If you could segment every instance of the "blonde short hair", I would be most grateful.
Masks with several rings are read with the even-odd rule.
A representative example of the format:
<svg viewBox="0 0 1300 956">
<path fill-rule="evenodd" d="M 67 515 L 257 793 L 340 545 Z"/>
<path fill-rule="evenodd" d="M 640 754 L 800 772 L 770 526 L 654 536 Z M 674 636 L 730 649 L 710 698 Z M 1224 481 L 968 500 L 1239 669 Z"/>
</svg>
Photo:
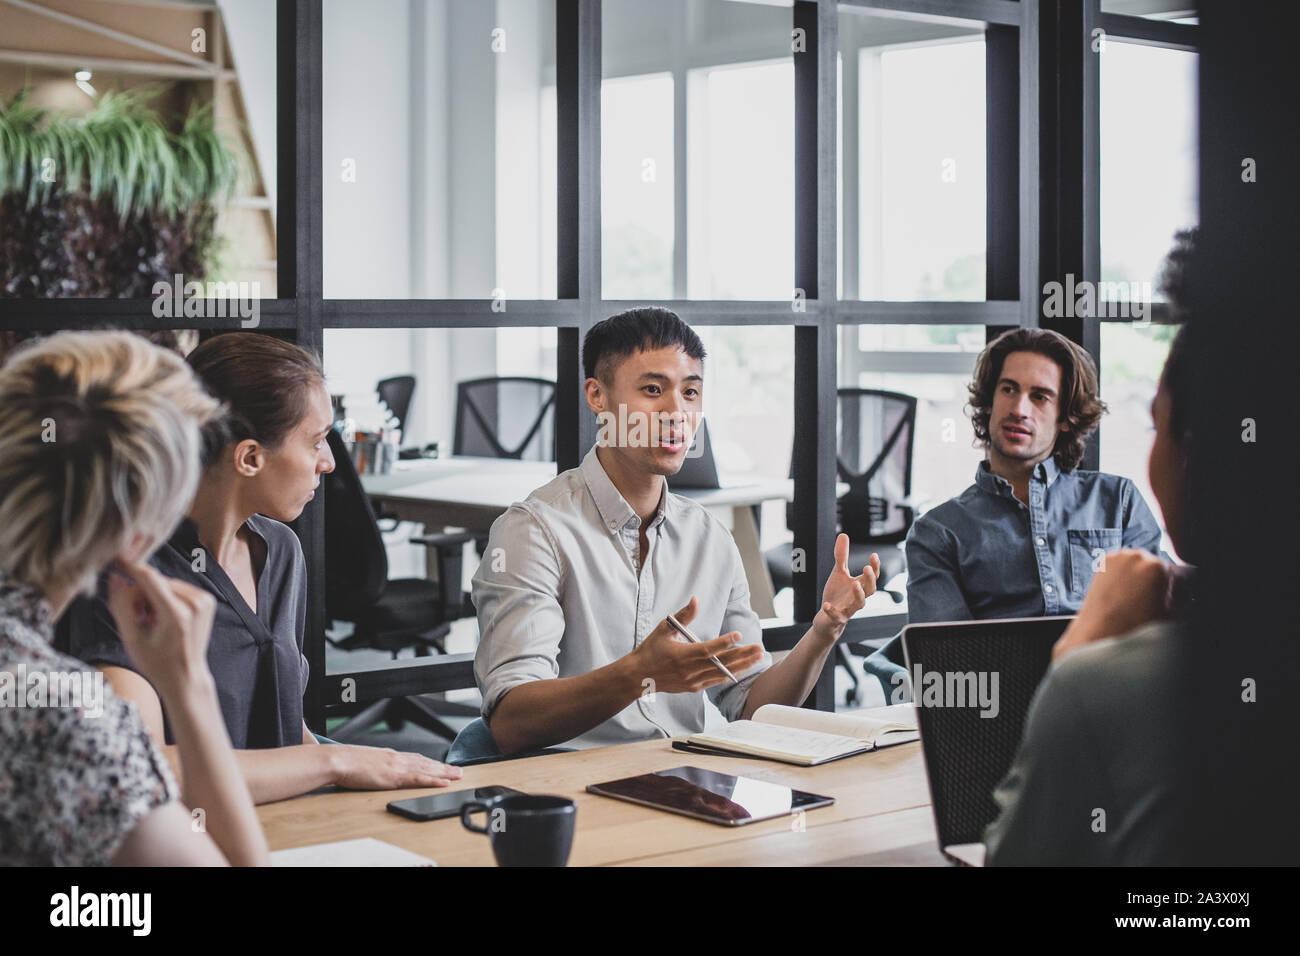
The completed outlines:
<svg viewBox="0 0 1300 956">
<path fill-rule="evenodd" d="M 70 587 L 75 593 L 92 593 L 98 572 L 127 547 L 143 545 L 147 555 L 169 536 L 194 497 L 200 475 L 200 428 L 220 412 L 220 404 L 207 393 L 182 358 L 127 332 L 63 332 L 16 350 L 0 371 L 0 569 L 46 593 Z"/>
</svg>

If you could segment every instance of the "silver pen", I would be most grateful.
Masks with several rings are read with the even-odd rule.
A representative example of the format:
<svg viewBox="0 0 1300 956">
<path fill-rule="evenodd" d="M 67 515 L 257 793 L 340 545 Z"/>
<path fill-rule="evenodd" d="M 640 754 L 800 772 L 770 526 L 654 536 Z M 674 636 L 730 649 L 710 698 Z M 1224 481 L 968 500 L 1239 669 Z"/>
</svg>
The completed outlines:
<svg viewBox="0 0 1300 956">
<path fill-rule="evenodd" d="M 666 618 L 672 628 L 689 641 L 696 644 L 701 644 L 705 643 L 677 620 L 673 614 L 669 613 Z M 740 683 L 733 673 L 714 655 L 710 655 L 710 660 L 734 683 Z"/>
</svg>

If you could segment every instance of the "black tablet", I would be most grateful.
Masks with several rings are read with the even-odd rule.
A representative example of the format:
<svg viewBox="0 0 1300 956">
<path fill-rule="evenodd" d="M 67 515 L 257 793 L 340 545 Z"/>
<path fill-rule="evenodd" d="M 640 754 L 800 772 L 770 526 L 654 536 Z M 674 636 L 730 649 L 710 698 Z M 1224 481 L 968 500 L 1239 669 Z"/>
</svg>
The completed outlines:
<svg viewBox="0 0 1300 956">
<path fill-rule="evenodd" d="M 586 789 L 590 792 L 727 826 L 738 826 L 833 804 L 833 798 L 793 789 L 783 785 L 748 777 L 738 777 L 700 768 L 686 766 L 590 785 Z"/>
</svg>

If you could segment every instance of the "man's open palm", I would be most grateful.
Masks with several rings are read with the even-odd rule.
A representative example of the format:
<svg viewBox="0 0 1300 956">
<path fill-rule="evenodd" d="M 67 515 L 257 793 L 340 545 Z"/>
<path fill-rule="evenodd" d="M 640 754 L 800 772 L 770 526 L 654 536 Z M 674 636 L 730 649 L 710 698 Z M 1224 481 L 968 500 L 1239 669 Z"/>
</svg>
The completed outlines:
<svg viewBox="0 0 1300 956">
<path fill-rule="evenodd" d="M 868 565 L 855 577 L 848 568 L 849 537 L 842 533 L 837 536 L 835 547 L 835 565 L 826 582 L 823 593 L 823 602 L 819 617 L 824 617 L 826 624 L 836 629 L 842 629 L 848 620 L 864 606 L 866 598 L 875 592 L 880 568 L 879 556 L 875 553 L 871 554 Z"/>
</svg>

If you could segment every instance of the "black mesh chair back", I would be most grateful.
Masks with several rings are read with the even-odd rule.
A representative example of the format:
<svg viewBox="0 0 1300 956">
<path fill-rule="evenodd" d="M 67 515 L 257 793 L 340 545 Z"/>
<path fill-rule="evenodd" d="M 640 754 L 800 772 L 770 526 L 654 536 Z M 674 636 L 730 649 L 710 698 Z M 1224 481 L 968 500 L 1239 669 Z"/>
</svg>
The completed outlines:
<svg viewBox="0 0 1300 956">
<path fill-rule="evenodd" d="M 453 454 L 538 461 L 556 461 L 554 418 L 555 382 L 543 379 L 520 377 L 493 377 L 458 382 L 453 448 Z"/>
<path fill-rule="evenodd" d="M 351 620 L 378 601 L 387 586 L 388 568 L 386 549 L 369 498 L 365 493 L 351 457 L 337 429 L 331 429 L 327 439 L 335 461 L 335 470 L 321 477 L 324 492 L 325 576 L 326 613 L 335 620 Z"/>
<path fill-rule="evenodd" d="M 397 426 L 405 435 L 407 417 L 416 381 L 413 376 L 403 375 L 380 380 L 376 388 L 378 396 L 398 422 Z"/>
<path fill-rule="evenodd" d="M 897 542 L 905 538 L 913 519 L 912 509 L 902 504 L 912 493 L 912 472 L 917 399 L 912 395 L 876 389 L 844 388 L 838 390 L 837 477 L 850 488 L 839 500 L 839 526 L 855 542 Z"/>
<path fill-rule="evenodd" d="M 1010 767 L 1020 743 L 1030 702 L 1050 663 L 1052 647 L 1072 617 L 1059 617 L 908 625 L 901 636 L 920 730 L 940 847 L 982 842 L 983 832 L 999 813 L 992 795 Z M 995 716 L 981 716 L 981 706 L 969 702 L 971 682 L 948 677 L 969 674 L 998 675 Z M 933 674 L 967 695 L 966 706 L 956 706 L 953 697 L 944 698 L 945 706 L 926 706 L 927 676 Z M 923 680 L 919 687 L 915 680 L 918 666 Z M 991 679 L 986 676 L 986 687 L 992 691 Z"/>
<path fill-rule="evenodd" d="M 837 480 L 848 485 L 850 489 L 837 501 L 837 526 L 855 543 L 888 543 L 902 541 L 910 528 L 914 515 L 913 509 L 901 504 L 911 493 L 915 422 L 917 401 L 914 396 L 890 391 L 858 388 L 844 388 L 837 391 Z M 793 502 L 787 505 L 787 526 L 793 529 Z"/>
</svg>

